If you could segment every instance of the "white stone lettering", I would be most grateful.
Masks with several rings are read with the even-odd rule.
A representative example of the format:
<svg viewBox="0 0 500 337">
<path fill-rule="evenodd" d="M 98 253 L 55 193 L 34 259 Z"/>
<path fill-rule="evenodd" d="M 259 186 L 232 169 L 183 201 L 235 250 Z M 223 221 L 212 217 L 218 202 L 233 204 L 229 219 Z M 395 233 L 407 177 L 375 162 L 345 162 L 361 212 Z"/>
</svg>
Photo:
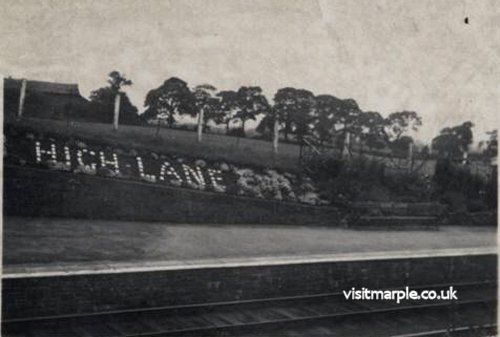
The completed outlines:
<svg viewBox="0 0 500 337">
<path fill-rule="evenodd" d="M 204 177 L 200 167 L 199 166 L 195 166 L 195 170 L 189 166 L 185 164 L 182 164 L 182 166 L 186 180 L 187 184 L 193 184 L 193 181 L 191 178 L 192 176 L 196 182 L 194 182 L 194 184 L 199 185 L 197 186 L 203 187 L 206 185 Z"/>
<path fill-rule="evenodd" d="M 50 150 L 47 150 L 41 149 L 41 143 L 37 141 L 35 144 L 36 159 L 37 163 L 43 162 L 42 161 L 42 155 L 50 155 L 50 159 L 53 161 L 57 161 L 57 157 L 56 146 L 53 142 L 52 145 L 51 143 Z"/>
<path fill-rule="evenodd" d="M 214 189 L 214 190 L 223 192 L 224 190 L 225 192 L 225 188 L 226 187 L 219 183 L 223 182 L 223 180 L 221 176 L 222 172 L 221 170 L 215 169 L 207 169 L 211 184 Z"/>
<path fill-rule="evenodd" d="M 118 158 L 116 154 L 114 152 L 112 155 L 113 159 L 112 160 L 108 160 L 106 159 L 103 151 L 100 151 L 99 154 L 100 155 L 101 167 L 103 167 L 103 168 L 109 165 L 113 166 L 114 170 L 115 173 L 118 174 L 120 173 L 119 166 Z"/>
<path fill-rule="evenodd" d="M 84 163 L 83 158 L 83 154 L 88 153 L 88 155 L 93 156 L 97 155 L 96 154 L 95 152 L 90 150 L 90 151 L 86 149 L 77 150 L 77 161 L 78 165 L 82 166 L 86 169 L 94 170 L 95 171 L 97 167 L 97 164 L 94 162 L 87 164 Z"/>
<path fill-rule="evenodd" d="M 146 174 L 144 172 L 144 168 L 142 160 L 142 158 L 138 156 L 139 157 L 136 157 L 138 168 L 139 173 L 142 179 L 152 182 L 156 182 L 157 178 L 156 175 Z"/>
<path fill-rule="evenodd" d="M 164 162 L 161 167 L 159 179 L 162 181 L 164 181 L 166 176 L 174 177 L 175 178 L 177 182 L 182 183 L 183 181 L 179 174 L 176 171 L 170 164 L 169 162 L 165 161 Z"/>
<path fill-rule="evenodd" d="M 68 146 L 64 146 L 64 149 L 65 157 L 66 164 L 70 170 L 71 167 L 71 155 L 70 150 Z"/>
</svg>

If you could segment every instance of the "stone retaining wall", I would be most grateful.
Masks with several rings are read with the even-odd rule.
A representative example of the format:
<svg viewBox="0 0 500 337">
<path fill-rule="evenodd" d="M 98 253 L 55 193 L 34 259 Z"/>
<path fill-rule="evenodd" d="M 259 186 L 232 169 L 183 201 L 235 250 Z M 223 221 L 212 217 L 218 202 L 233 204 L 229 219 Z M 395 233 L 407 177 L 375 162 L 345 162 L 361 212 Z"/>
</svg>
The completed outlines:
<svg viewBox="0 0 500 337">
<path fill-rule="evenodd" d="M 356 287 L 365 287 L 373 289 L 438 284 L 456 284 L 460 282 L 496 281 L 497 273 L 497 255 L 470 255 L 464 256 L 411 258 L 311 263 L 268 266 L 208 268 L 180 270 L 63 276 L 8 278 L 3 280 L 3 318 L 8 320 L 18 318 L 89 313 L 201 303 L 229 301 L 338 292 Z"/>
</svg>

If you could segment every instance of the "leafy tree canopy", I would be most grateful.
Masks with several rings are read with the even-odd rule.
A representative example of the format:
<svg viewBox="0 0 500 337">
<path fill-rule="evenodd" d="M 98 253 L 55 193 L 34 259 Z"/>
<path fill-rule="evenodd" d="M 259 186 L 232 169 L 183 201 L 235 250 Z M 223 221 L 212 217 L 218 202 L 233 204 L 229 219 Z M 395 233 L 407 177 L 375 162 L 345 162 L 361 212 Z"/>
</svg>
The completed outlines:
<svg viewBox="0 0 500 337">
<path fill-rule="evenodd" d="M 367 112 L 361 112 L 358 116 L 356 125 L 361 139 L 369 148 L 373 148 L 380 149 L 385 147 L 387 142 L 385 133 L 384 132 L 385 120 L 380 113 L 376 112 L 369 111 Z"/>
<path fill-rule="evenodd" d="M 299 140 L 300 140 L 311 132 L 314 120 L 315 106 L 315 98 L 313 93 L 304 89 L 298 89 L 287 87 L 278 90 L 274 98 L 275 103 L 274 108 L 279 120 L 283 125 L 283 129 L 285 137 L 287 140 L 290 133 L 294 133 Z"/>
<path fill-rule="evenodd" d="M 316 114 L 317 118 L 315 122 L 314 131 L 321 143 L 332 140 L 335 132 L 335 127 L 340 121 L 344 114 L 343 109 L 345 102 L 337 97 L 330 95 L 320 95 L 315 98 L 316 102 Z"/>
<path fill-rule="evenodd" d="M 269 108 L 269 104 L 260 87 L 253 86 L 251 87 L 242 87 L 237 91 L 236 96 L 236 103 L 237 109 L 234 118 L 241 120 L 242 124 L 242 130 L 244 135 L 245 122 L 248 120 L 255 120 L 258 115 L 266 112 Z"/>
<path fill-rule="evenodd" d="M 449 127 L 442 129 L 439 135 L 433 139 L 432 144 L 434 149 L 444 157 L 458 157 L 468 150 L 469 145 L 473 143 L 473 134 L 472 127 L 474 126 L 472 122 L 468 121 L 460 125 L 453 127 Z"/>
<path fill-rule="evenodd" d="M 176 121 L 175 116 L 187 114 L 194 117 L 197 113 L 195 105 L 195 100 L 194 95 L 189 88 L 186 82 L 173 76 L 167 80 L 159 87 L 148 92 L 144 105 L 147 107 L 143 117 L 147 120 L 156 119 L 166 121 L 169 126 L 172 126 Z"/>
<path fill-rule="evenodd" d="M 122 88 L 124 86 L 129 86 L 133 84 L 131 80 L 126 78 L 125 77 L 124 75 L 117 71 L 113 71 L 108 74 L 108 82 L 113 92 L 119 92 Z"/>
<path fill-rule="evenodd" d="M 203 125 L 206 125 L 211 120 L 218 124 L 222 123 L 224 119 L 224 115 L 220 107 L 220 102 L 216 94 L 216 89 L 214 86 L 207 84 L 196 86 L 193 91 L 194 100 L 194 104 L 198 113 L 203 112 Z"/>
<path fill-rule="evenodd" d="M 229 124 L 233 119 L 239 108 L 238 105 L 238 96 L 236 91 L 230 90 L 225 91 L 221 91 L 216 95 L 219 99 L 219 107 L 221 114 L 222 123 L 226 124 L 226 132 L 229 131 Z"/>
<path fill-rule="evenodd" d="M 412 111 L 403 111 L 391 113 L 386 119 L 386 123 L 385 132 L 389 141 L 393 141 L 398 139 L 404 135 L 410 130 L 417 131 L 422 124 L 422 119 L 416 112 Z"/>
</svg>

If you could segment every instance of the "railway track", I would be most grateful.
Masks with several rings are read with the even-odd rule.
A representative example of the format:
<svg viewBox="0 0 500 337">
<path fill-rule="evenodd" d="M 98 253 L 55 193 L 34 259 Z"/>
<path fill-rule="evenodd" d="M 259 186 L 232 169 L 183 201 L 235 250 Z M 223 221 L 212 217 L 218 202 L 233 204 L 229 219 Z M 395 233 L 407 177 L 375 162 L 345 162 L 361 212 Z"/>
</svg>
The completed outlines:
<svg viewBox="0 0 500 337">
<path fill-rule="evenodd" d="M 38 336 L 73 336 L 77 337 L 116 336 L 126 337 L 155 336 L 327 336 L 335 335 L 346 336 L 465 336 L 472 331 L 474 336 L 487 335 L 495 330 L 497 286 L 495 281 L 453 284 L 458 296 L 458 301 L 404 301 L 398 304 L 393 301 L 356 301 L 346 300 L 342 292 L 300 296 L 260 299 L 218 303 L 210 303 L 142 309 L 82 315 L 50 317 L 36 317 L 4 321 L 3 330 L 4 336 L 19 337 Z M 450 284 L 439 284 L 411 288 L 440 290 L 449 288 Z"/>
</svg>

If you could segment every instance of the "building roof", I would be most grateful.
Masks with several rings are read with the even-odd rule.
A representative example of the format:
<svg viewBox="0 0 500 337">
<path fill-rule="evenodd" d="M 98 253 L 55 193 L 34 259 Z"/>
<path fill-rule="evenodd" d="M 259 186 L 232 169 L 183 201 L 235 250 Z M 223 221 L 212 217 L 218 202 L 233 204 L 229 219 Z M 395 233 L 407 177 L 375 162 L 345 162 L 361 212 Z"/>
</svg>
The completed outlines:
<svg viewBox="0 0 500 337">
<path fill-rule="evenodd" d="M 78 84 L 57 83 L 53 82 L 37 81 L 31 80 L 27 80 L 27 91 L 53 94 L 70 95 L 80 96 Z M 4 78 L 4 89 L 11 89 L 20 90 L 22 81 L 22 79 Z"/>
</svg>

